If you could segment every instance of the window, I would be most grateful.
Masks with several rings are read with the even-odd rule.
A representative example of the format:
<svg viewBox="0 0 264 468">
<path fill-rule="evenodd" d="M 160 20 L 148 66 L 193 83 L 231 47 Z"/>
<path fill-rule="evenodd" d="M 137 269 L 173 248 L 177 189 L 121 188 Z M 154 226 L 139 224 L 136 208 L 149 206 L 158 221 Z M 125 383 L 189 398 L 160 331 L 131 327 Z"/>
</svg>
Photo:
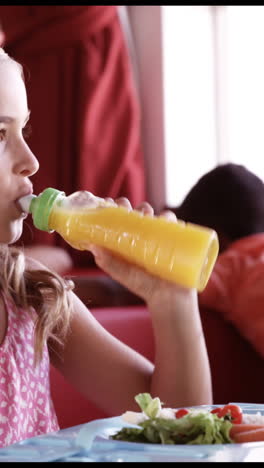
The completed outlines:
<svg viewBox="0 0 264 468">
<path fill-rule="evenodd" d="M 217 164 L 229 161 L 244 165 L 264 179 L 264 6 L 227 6 L 163 6 L 163 33 L 165 116 L 165 151 L 167 203 L 173 205 L 179 203 L 193 183 L 205 172 Z"/>
<path fill-rule="evenodd" d="M 208 6 L 179 5 L 175 6 L 130 6 L 130 15 L 139 66 L 139 74 L 143 112 L 143 135 L 147 165 L 147 174 L 149 181 L 149 200 L 157 210 L 166 203 L 171 206 L 177 205 L 200 176 L 220 163 L 230 161 L 245 165 L 263 179 L 264 173 L 264 6 Z"/>
<path fill-rule="evenodd" d="M 163 37 L 164 109 L 166 187 L 166 201 L 171 207 L 179 203 L 189 189 L 203 173 L 211 169 L 216 163 L 215 91 L 214 84 L 214 59 L 213 34 L 211 12 L 209 6 L 164 6 L 162 12 Z"/>
<path fill-rule="evenodd" d="M 226 145 L 228 149 L 227 158 L 235 162 L 244 164 L 264 180 L 264 6 L 260 6 L 224 6 L 224 18 L 226 33 L 226 69 L 222 71 L 226 74 L 227 91 L 226 112 L 227 126 L 228 132 Z M 222 155 L 223 160 L 226 155 Z"/>
</svg>

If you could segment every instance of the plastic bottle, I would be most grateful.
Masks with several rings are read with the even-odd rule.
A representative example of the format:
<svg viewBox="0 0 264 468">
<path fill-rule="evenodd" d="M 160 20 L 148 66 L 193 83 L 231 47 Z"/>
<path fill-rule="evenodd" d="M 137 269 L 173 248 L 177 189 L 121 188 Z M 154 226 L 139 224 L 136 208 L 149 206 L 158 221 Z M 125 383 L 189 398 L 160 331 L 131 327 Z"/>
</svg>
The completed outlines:
<svg viewBox="0 0 264 468">
<path fill-rule="evenodd" d="M 35 227 L 39 229 L 51 232 L 56 231 L 73 247 L 80 250 L 86 250 L 89 243 L 97 244 L 117 253 L 125 259 L 145 269 L 153 274 L 186 287 L 195 288 L 200 292 L 204 289 L 214 266 L 219 250 L 218 236 L 214 230 L 182 221 L 174 222 L 161 217 L 145 215 L 139 212 L 110 204 L 103 199 L 93 196 L 90 192 L 78 191 L 67 197 L 64 192 L 51 188 L 47 188 L 40 195 L 30 195 L 20 199 L 20 204 L 23 210 L 32 214 Z"/>
</svg>

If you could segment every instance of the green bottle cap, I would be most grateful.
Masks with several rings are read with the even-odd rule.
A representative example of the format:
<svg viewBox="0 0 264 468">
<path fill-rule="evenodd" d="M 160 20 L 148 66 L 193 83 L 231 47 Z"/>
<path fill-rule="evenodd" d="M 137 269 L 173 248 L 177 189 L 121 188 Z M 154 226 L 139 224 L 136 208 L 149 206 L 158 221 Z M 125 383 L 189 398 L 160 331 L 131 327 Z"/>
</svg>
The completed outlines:
<svg viewBox="0 0 264 468">
<path fill-rule="evenodd" d="M 65 193 L 56 189 L 52 188 L 47 188 L 40 194 L 36 197 L 32 198 L 29 208 L 29 212 L 32 214 L 34 226 L 41 230 L 51 232 L 53 231 L 49 229 L 49 217 L 53 206 L 55 201 L 57 200 L 59 196 L 64 196 Z"/>
</svg>

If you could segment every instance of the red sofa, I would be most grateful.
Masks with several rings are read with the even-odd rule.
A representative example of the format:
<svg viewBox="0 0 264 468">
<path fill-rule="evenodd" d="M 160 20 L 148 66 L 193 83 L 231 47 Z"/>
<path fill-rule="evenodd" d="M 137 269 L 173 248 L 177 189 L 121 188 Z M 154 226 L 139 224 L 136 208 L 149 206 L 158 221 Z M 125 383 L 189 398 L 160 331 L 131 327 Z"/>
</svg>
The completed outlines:
<svg viewBox="0 0 264 468">
<path fill-rule="evenodd" d="M 209 356 L 212 374 L 214 402 L 220 404 L 228 402 L 253 402 L 264 403 L 264 381 L 262 377 L 264 366 L 264 361 L 254 350 L 248 342 L 240 336 L 236 329 L 230 324 L 226 322 L 216 313 L 212 310 L 202 310 L 201 315 Z M 100 323 L 114 335 L 152 360 L 154 356 L 154 345 L 150 318 L 145 305 L 97 308 L 91 309 L 93 313 Z M 101 410 L 81 395 L 52 367 L 51 372 L 51 390 L 60 425 L 63 428 L 87 422 L 93 419 L 110 416 Z"/>
</svg>

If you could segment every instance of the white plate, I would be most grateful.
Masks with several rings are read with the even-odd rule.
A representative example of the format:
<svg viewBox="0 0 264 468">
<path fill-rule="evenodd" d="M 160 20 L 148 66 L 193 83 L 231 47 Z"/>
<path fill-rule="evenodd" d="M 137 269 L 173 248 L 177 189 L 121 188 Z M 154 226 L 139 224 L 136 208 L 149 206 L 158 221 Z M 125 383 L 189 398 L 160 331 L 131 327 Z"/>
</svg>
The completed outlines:
<svg viewBox="0 0 264 468">
<path fill-rule="evenodd" d="M 112 440 L 110 436 L 125 426 L 133 426 L 126 423 L 119 417 L 92 421 L 88 423 L 45 435 L 34 437 L 0 450 L 0 462 L 14 462 L 18 461 L 29 462 L 71 461 L 80 462 L 169 462 L 173 461 L 184 462 L 206 462 L 215 461 L 230 462 L 243 461 L 264 461 L 264 442 L 259 442 L 240 444 L 192 445 L 168 445 L 136 443 Z M 237 403 L 242 408 L 244 413 L 249 413 L 253 414 L 259 412 L 264 415 L 264 405 Z M 201 406 L 196 408 L 209 410 L 215 407 L 224 405 L 215 405 L 211 406 Z"/>
<path fill-rule="evenodd" d="M 125 422 L 119 417 L 93 421 L 87 424 L 82 428 L 77 437 L 78 444 L 82 446 L 89 456 L 96 461 L 114 462 L 118 461 L 131 462 L 144 461 L 149 462 L 182 461 L 202 462 L 219 461 L 225 462 L 234 461 L 263 461 L 264 457 L 264 442 L 259 442 L 239 444 L 190 445 L 171 445 L 151 444 L 117 441 L 109 438 L 123 427 L 134 426 Z M 244 413 L 249 413 L 253 414 L 259 412 L 264 415 L 264 405 L 244 403 L 235 403 L 241 407 Z M 204 406 L 196 406 L 197 409 L 210 410 L 220 405 Z"/>
</svg>

